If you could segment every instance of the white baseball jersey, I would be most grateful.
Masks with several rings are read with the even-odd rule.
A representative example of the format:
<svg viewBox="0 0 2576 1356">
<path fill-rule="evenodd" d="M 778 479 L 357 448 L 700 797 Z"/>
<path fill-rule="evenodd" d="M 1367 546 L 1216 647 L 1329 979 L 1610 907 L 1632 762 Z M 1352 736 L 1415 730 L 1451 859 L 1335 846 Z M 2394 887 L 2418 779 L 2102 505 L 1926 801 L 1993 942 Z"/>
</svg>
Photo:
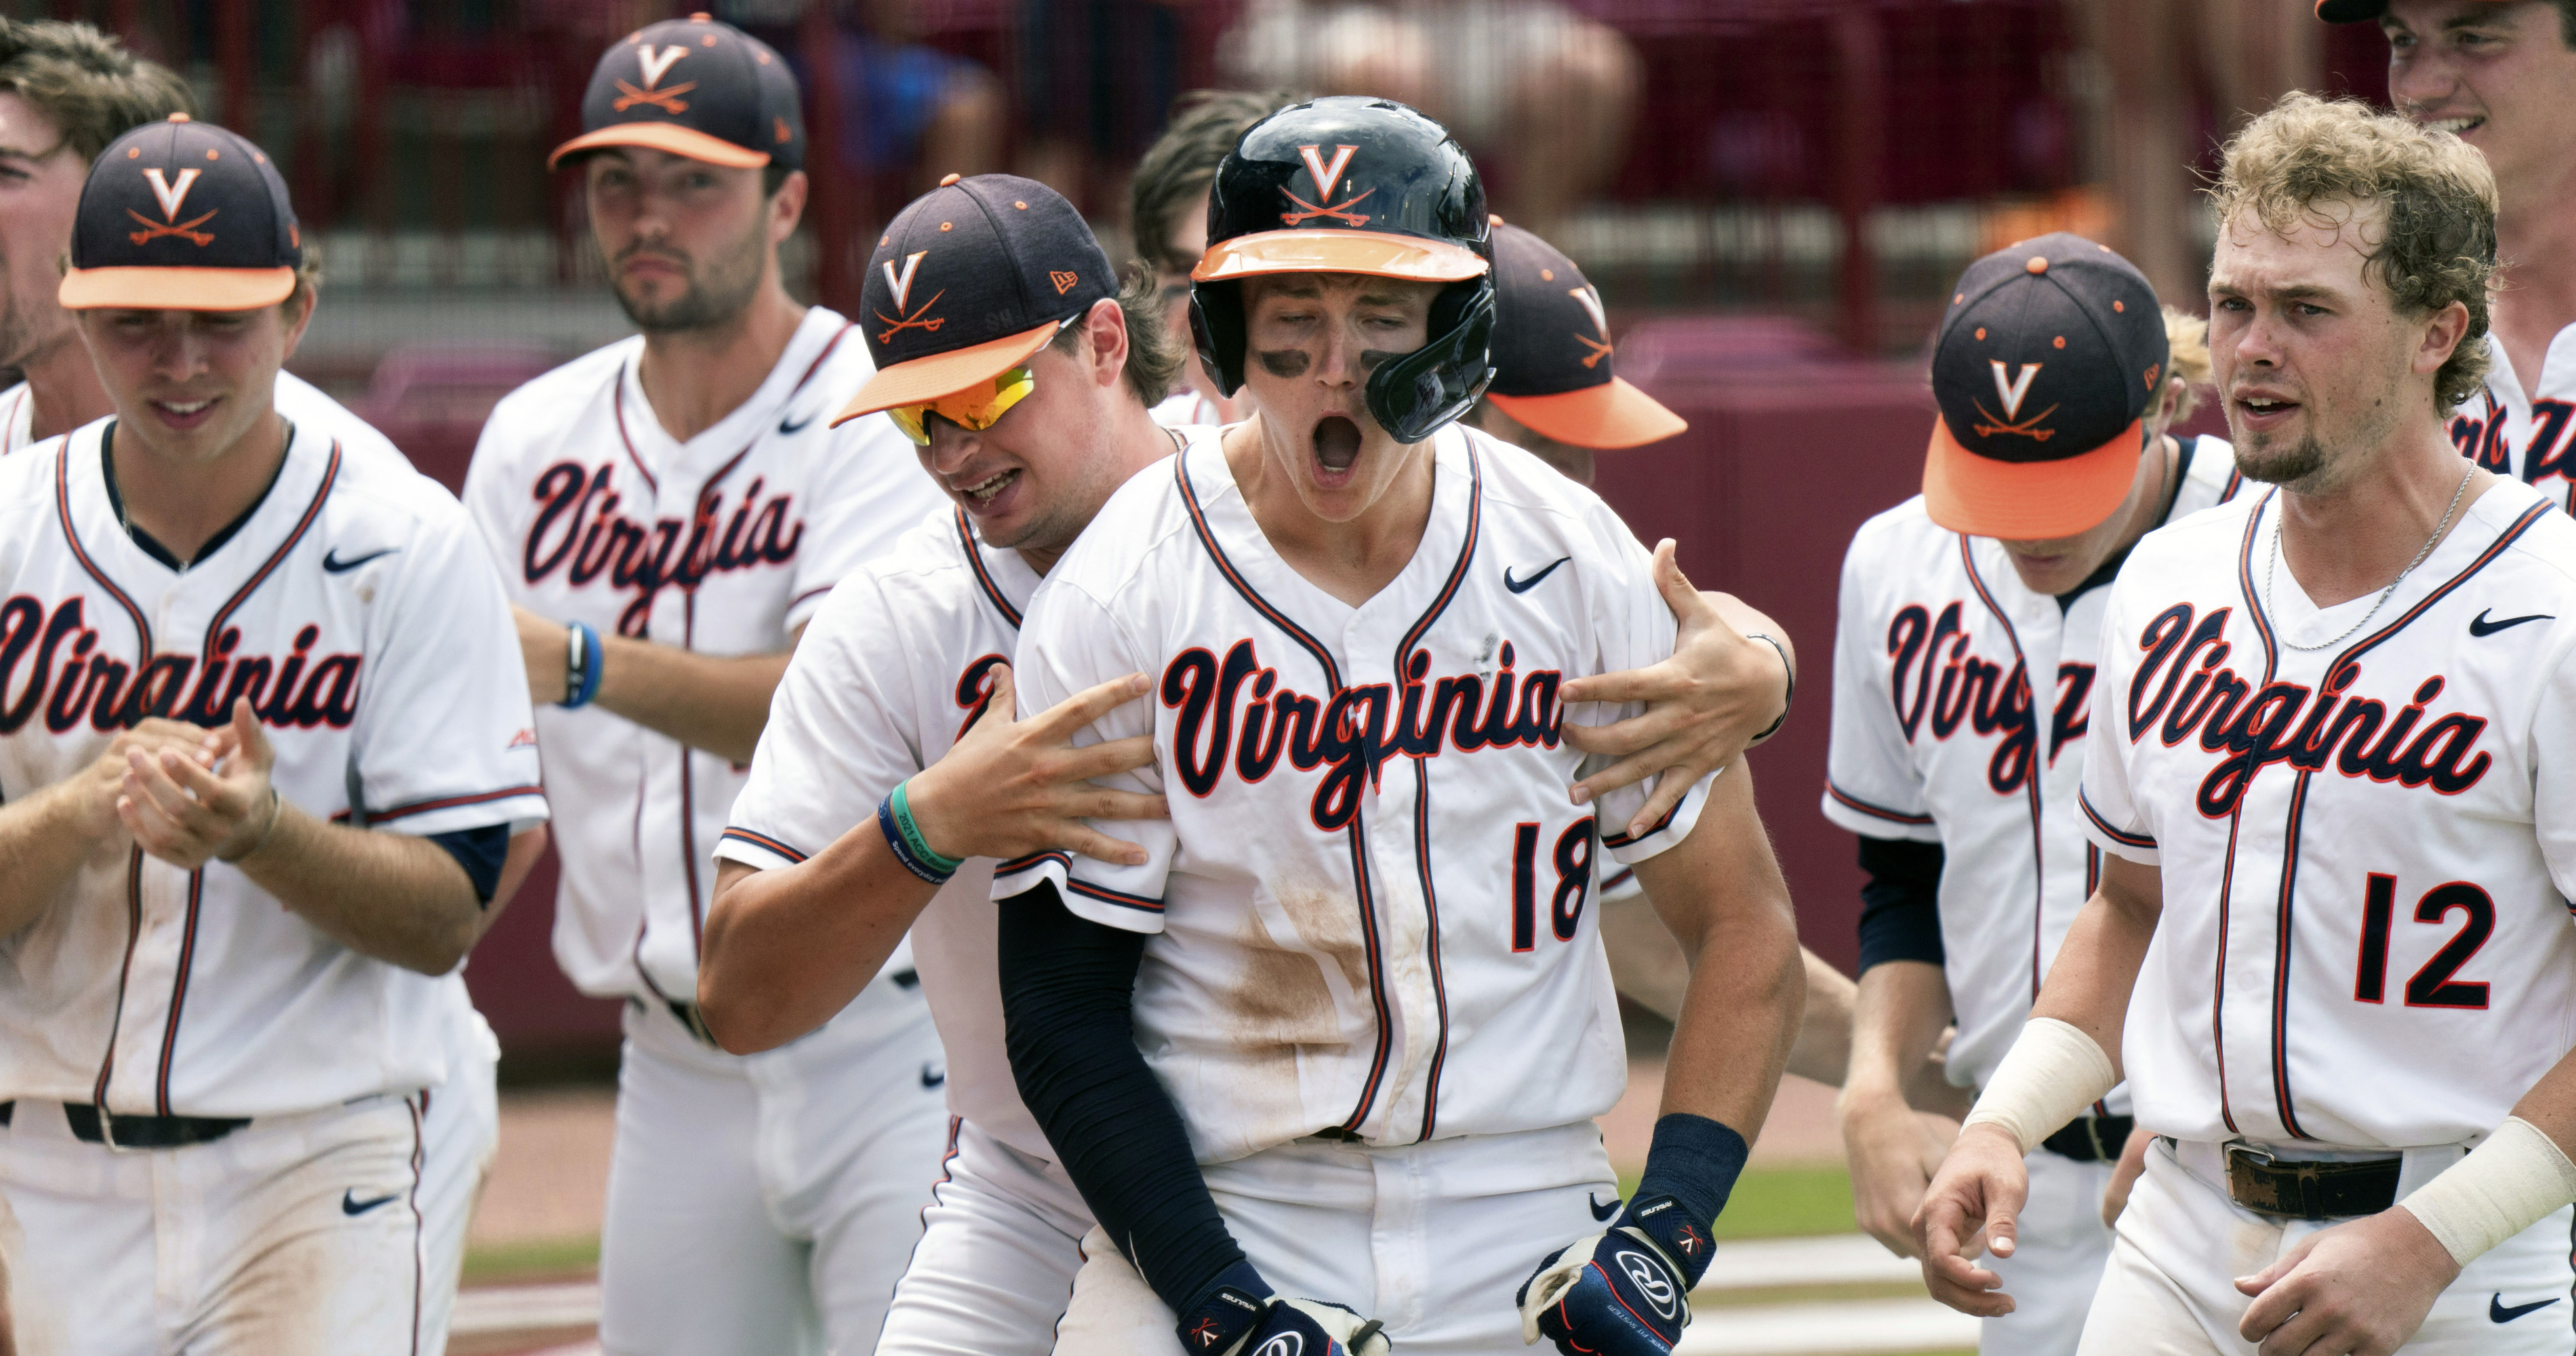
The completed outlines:
<svg viewBox="0 0 2576 1356">
<path fill-rule="evenodd" d="M 1305 580 L 1271 551 L 1232 476 L 1214 429 L 1123 486 L 1045 580 L 1024 619 L 1016 673 L 1024 714 L 1133 671 L 1154 677 L 1153 701 L 1122 707 L 1092 728 L 1100 739 L 1153 733 L 1156 764 L 1122 783 L 1169 794 L 1171 820 L 1103 825 L 1150 854 L 1138 868 L 1049 853 L 997 867 L 994 894 L 1012 896 L 1050 879 L 1069 909 L 1100 924 L 1150 933 L 1133 1014 L 1139 1047 L 1177 1103 L 1202 1162 L 1227 1161 L 1335 1126 L 1379 1146 L 1559 1126 L 1606 1111 L 1625 1086 L 1625 1059 L 1611 979 L 1592 909 L 1596 808 L 1568 803 L 1583 755 L 1558 739 L 1560 721 L 1614 714 L 1570 712 L 1556 694 L 1566 679 L 1652 664 L 1670 654 L 1676 626 L 1650 580 L 1650 558 L 1606 505 L 1529 454 L 1454 424 L 1431 440 L 1436 476 L 1429 523 L 1409 565 L 1371 600 L 1353 609 Z M 1702 785 L 1645 836 L 1600 838 L 1623 863 L 1650 857 L 1688 834 L 1706 800 Z M 1637 787 L 1605 797 L 1596 812 L 1619 825 L 1644 802 Z"/>
<path fill-rule="evenodd" d="M 1150 414 L 1156 423 L 1168 428 L 1185 429 L 1197 426 L 1214 426 L 1228 422 L 1216 404 L 1184 381 L 1177 385 L 1166 399 L 1151 409 Z"/>
<path fill-rule="evenodd" d="M 2109 601 L 2081 798 L 2089 835 L 2106 853 L 2161 866 L 2163 910 L 2128 1009 L 2123 1060 L 2141 1127 L 2189 1141 L 2250 1140 L 2376 1149 L 2456 1143 L 2489 1132 L 2568 1048 L 2576 1028 L 2576 933 L 2567 914 L 2576 868 L 2576 707 L 2576 524 L 2530 488 L 2507 481 L 2487 490 L 2364 627 L 2377 592 L 2319 611 L 2283 566 L 2273 579 L 2278 493 L 2251 494 L 2149 536 L 2136 548 Z"/>
<path fill-rule="evenodd" d="M 556 621 L 582 620 L 612 634 L 723 657 L 783 651 L 840 577 L 881 552 L 941 500 L 906 440 L 883 418 L 830 427 L 829 415 L 872 371 L 859 335 L 841 315 L 812 307 L 766 382 L 734 411 L 684 444 L 670 437 L 649 406 L 636 374 L 644 339 L 630 336 L 533 380 L 501 401 L 486 425 L 468 473 L 465 499 L 494 553 L 512 601 Z M 693 999 L 699 941 L 715 878 L 708 861 L 747 769 L 594 706 L 573 711 L 550 705 L 537 711 L 562 869 L 553 945 L 565 973 L 587 994 Z"/>
<path fill-rule="evenodd" d="M 873 826 L 876 806 L 896 785 L 942 757 L 991 698 L 994 667 L 1008 663 L 1016 646 L 1019 622 L 1039 579 L 1014 550 L 988 548 L 974 538 L 963 512 L 951 507 L 924 520 L 893 549 L 840 582 L 816 614 L 781 682 L 750 771 L 716 855 L 767 870 L 802 862 L 859 825 Z M 910 929 L 912 956 L 947 1055 L 946 1097 L 950 1110 L 1021 1152 L 1049 1160 L 1056 1156 L 1021 1100 L 1007 1060 L 996 964 L 996 917 L 988 896 L 993 861 L 972 858 L 936 894 Z"/>
<path fill-rule="evenodd" d="M 2075 805 L 2108 588 L 2092 587 L 2065 604 L 2023 586 L 2000 542 L 1945 530 L 1930 519 L 1919 496 L 1864 523 L 1847 552 L 1841 583 L 1825 817 L 1857 834 L 1943 845 L 1939 901 L 1945 971 L 1958 1028 L 1946 1064 L 1952 1082 L 1983 1086 L 2018 1032 L 2068 926 L 2090 896 L 2098 872 Z M 2177 521 L 2232 495 L 2238 480 L 2231 448 L 2223 438 L 2181 441 L 2184 464 L 2165 522 Z"/>
<path fill-rule="evenodd" d="M 2528 386 L 2512 366 L 2503 345 L 2490 336 L 2487 342 L 2491 365 L 2484 391 L 2459 406 L 2447 426 L 2455 447 L 2482 466 L 2530 485 L 2562 508 L 2569 508 L 2576 488 L 2576 324 L 2560 329 L 2547 347 L 2540 370 Z"/>
<path fill-rule="evenodd" d="M 231 538 L 183 572 L 170 569 L 123 531 L 103 470 L 104 420 L 0 462 L 0 796 L 17 797 L 74 774 L 98 757 L 118 730 L 147 714 L 218 724 L 242 694 L 252 698 L 277 753 L 273 784 L 301 810 L 420 836 L 502 823 L 518 830 L 545 818 L 523 672 L 503 596 L 469 522 L 442 487 L 399 464 L 351 451 L 364 426 L 309 418 L 297 424 L 278 477 Z M 102 1103 L 120 1113 L 238 1117 L 288 1113 L 437 1084 L 445 1073 L 451 984 L 363 956 L 318 932 L 222 862 L 189 873 L 130 850 L 95 856 L 36 921 L 0 945 L 0 1096 Z"/>
</svg>

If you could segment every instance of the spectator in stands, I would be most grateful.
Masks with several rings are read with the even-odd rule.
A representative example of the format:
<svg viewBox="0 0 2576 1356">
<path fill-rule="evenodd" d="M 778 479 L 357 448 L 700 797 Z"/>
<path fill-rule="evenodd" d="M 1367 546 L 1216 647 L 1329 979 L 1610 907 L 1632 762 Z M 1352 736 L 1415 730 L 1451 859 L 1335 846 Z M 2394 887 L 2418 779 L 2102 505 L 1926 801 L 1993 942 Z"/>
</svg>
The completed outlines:
<svg viewBox="0 0 2576 1356">
<path fill-rule="evenodd" d="M 1182 95 L 1162 136 L 1145 153 L 1132 180 L 1130 224 L 1136 252 L 1157 271 L 1168 331 L 1184 337 L 1191 335 L 1189 318 L 1190 272 L 1205 250 L 1209 188 L 1218 166 L 1250 125 L 1304 96 L 1283 92 L 1265 93 L 1205 90 Z M 1230 423 L 1241 417 L 1193 359 L 1184 365 L 1185 384 L 1154 410 L 1155 420 L 1168 426 Z"/>
<path fill-rule="evenodd" d="M 834 6 L 839 110 L 834 152 L 843 170 L 867 177 L 902 199 L 917 195 L 948 174 L 973 175 L 999 169 L 1006 107 L 1002 84 L 985 66 L 927 44 L 923 0 L 824 0 Z M 808 92 L 816 87 L 799 22 L 806 0 L 720 0 L 710 8 L 716 15 L 787 54 Z M 668 16 L 665 6 L 639 23 Z"/>
<path fill-rule="evenodd" d="M 1015 78 L 1022 142 L 1017 155 L 1017 172 L 1053 187 L 1095 218 L 1125 193 L 1124 174 L 1160 132 L 1180 87 L 1188 29 L 1185 12 L 1194 0 L 1017 0 L 1017 33 L 1020 59 Z"/>
<path fill-rule="evenodd" d="M 1219 67 L 1231 82 L 1246 88 L 1299 87 L 1321 94 L 1375 94 L 1413 105 L 1449 127 L 1472 152 L 1500 211 L 1542 236 L 1557 236 L 1569 211 L 1603 186 L 1624 160 L 1643 75 L 1641 62 L 1625 36 L 1552 0 L 1249 0 L 1244 19 L 1219 40 Z"/>
</svg>

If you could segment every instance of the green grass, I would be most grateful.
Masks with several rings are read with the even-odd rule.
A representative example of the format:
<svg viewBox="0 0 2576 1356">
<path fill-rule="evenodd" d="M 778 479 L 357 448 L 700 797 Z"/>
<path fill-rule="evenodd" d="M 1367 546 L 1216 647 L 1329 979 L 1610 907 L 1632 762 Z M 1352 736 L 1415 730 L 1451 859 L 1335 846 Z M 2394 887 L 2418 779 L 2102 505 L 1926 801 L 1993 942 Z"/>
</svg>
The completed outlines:
<svg viewBox="0 0 2576 1356">
<path fill-rule="evenodd" d="M 1838 1166 L 1750 1169 L 1740 1177 L 1720 1218 L 1711 1232 L 1719 1239 L 1806 1237 L 1857 1232 L 1848 1170 Z M 1622 1195 L 1633 1195 L 1637 1179 L 1633 1176 L 1621 1177 Z"/>
<path fill-rule="evenodd" d="M 482 1284 L 583 1278 L 595 1272 L 600 1252 L 597 1238 L 572 1238 L 469 1249 L 463 1263 L 462 1282 L 469 1284 Z"/>
</svg>

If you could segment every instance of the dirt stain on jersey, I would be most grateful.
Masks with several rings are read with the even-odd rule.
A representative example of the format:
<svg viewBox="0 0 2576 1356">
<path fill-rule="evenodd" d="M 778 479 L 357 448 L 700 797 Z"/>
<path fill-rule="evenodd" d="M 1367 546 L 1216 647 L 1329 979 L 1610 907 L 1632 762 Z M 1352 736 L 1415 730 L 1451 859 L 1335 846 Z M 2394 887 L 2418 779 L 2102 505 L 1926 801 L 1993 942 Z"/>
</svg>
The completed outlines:
<svg viewBox="0 0 2576 1356">
<path fill-rule="evenodd" d="M 1353 992 L 1366 993 L 1369 983 L 1364 924 L 1359 905 L 1351 893 L 1340 889 L 1293 886 L 1278 888 L 1275 898 L 1299 937 L 1308 947 L 1332 959 Z"/>
<path fill-rule="evenodd" d="M 1314 955 L 1280 946 L 1256 912 L 1248 912 L 1237 936 L 1243 955 L 1242 970 L 1228 997 L 1236 1044 L 1248 1058 L 1267 1059 L 1262 1047 L 1276 1047 L 1276 1058 L 1284 1059 L 1293 1072 L 1296 1045 L 1338 1043 L 1341 1037 L 1334 1001 L 1320 961 Z"/>
</svg>

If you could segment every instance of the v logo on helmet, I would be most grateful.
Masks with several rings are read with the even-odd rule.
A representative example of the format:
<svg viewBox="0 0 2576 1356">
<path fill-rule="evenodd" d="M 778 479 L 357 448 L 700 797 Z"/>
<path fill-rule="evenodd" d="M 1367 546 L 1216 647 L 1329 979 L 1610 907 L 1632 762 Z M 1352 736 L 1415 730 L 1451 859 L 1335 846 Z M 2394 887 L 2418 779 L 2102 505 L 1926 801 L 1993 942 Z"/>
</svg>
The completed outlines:
<svg viewBox="0 0 2576 1356">
<path fill-rule="evenodd" d="M 637 52 L 644 81 L 644 89 L 656 89 L 659 81 L 676 61 L 688 53 L 686 46 L 675 44 L 664 47 L 642 46 Z"/>
<path fill-rule="evenodd" d="M 154 167 L 145 169 L 144 173 L 164 214 L 165 221 L 174 222 L 185 199 L 202 170 L 194 168 L 181 170 L 175 187 L 168 182 L 163 168 Z"/>
<path fill-rule="evenodd" d="M 893 260 L 884 261 L 882 267 L 893 294 L 895 304 L 899 310 L 908 305 L 908 294 L 920 262 L 928 251 L 917 251 L 906 257 L 899 275 Z"/>
<path fill-rule="evenodd" d="M 1319 197 L 1329 199 L 1334 192 L 1336 184 L 1351 160 L 1357 148 L 1352 145 L 1336 145 L 1334 158 L 1328 164 L 1321 157 L 1320 145 L 1306 145 L 1298 148 L 1301 157 L 1310 173 Z"/>
<path fill-rule="evenodd" d="M 2010 420 L 2019 418 L 2019 409 L 2041 364 L 2037 363 L 2017 365 L 2017 373 L 2008 382 L 2005 372 L 2005 363 L 1999 360 L 1990 360 L 1993 379 L 2004 409 L 2004 418 Z"/>
</svg>

